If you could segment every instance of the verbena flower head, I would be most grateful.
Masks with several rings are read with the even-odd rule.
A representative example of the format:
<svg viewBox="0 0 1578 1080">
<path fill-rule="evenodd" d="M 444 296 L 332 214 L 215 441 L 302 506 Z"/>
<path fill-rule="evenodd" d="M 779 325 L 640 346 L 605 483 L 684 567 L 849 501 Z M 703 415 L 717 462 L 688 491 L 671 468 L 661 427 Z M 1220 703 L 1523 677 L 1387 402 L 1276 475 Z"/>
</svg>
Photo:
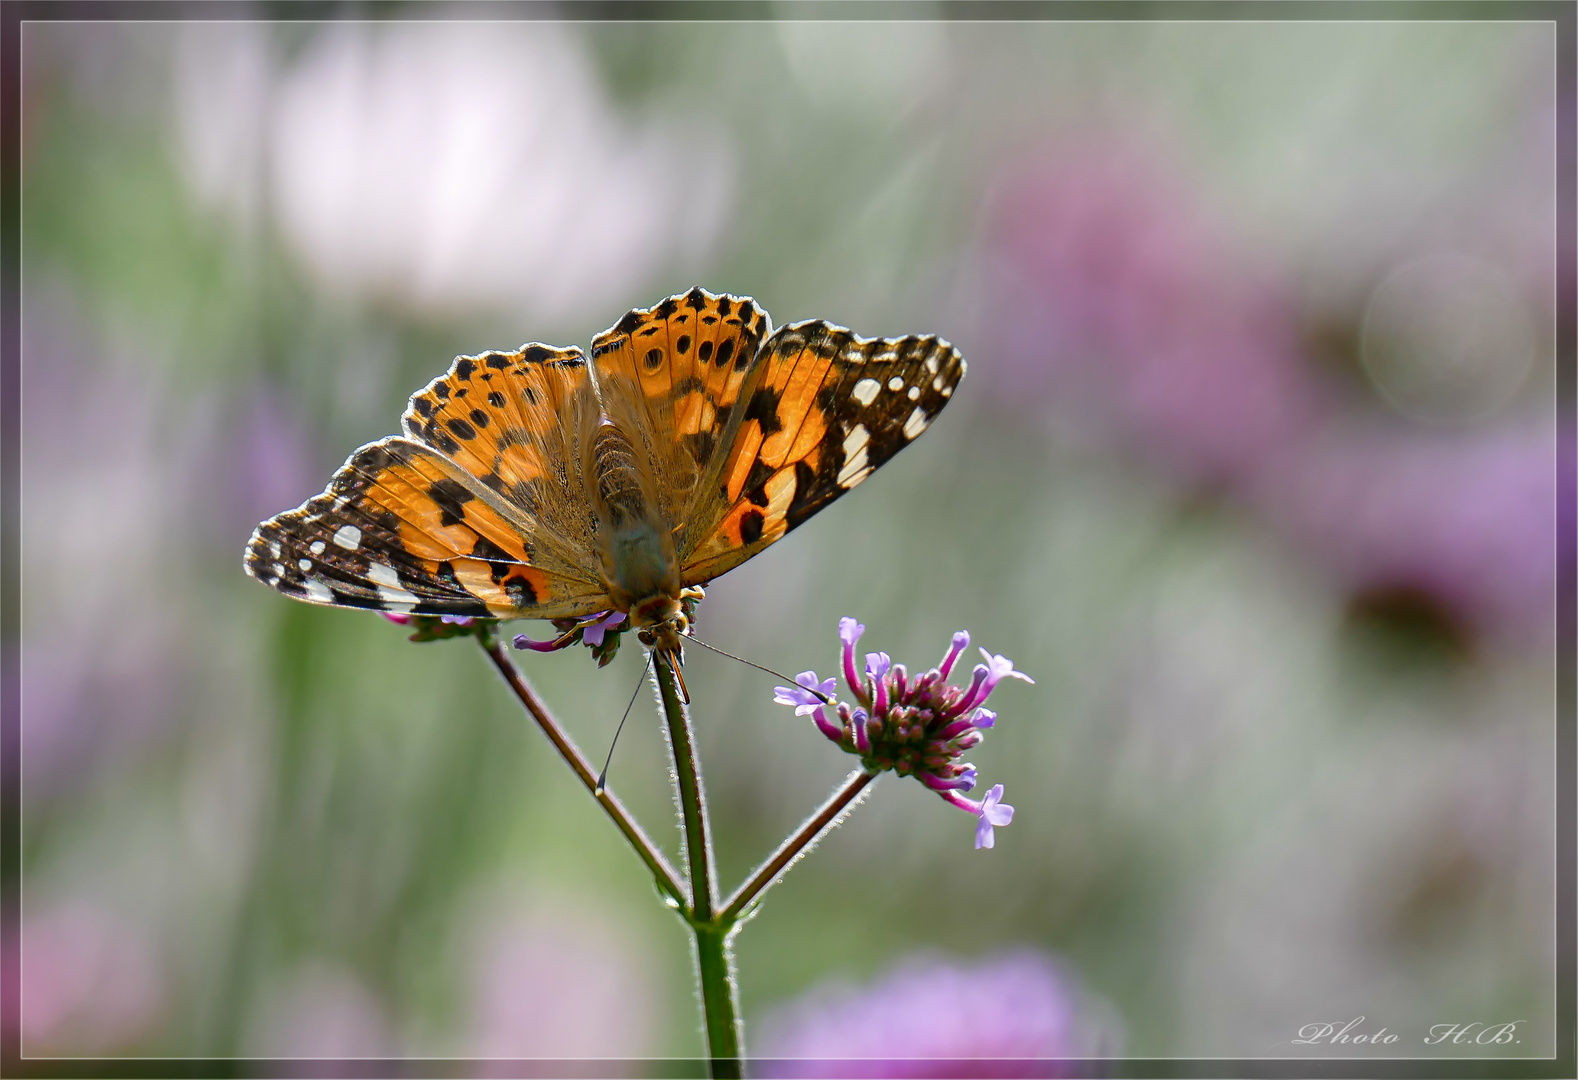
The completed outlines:
<svg viewBox="0 0 1578 1080">
<path fill-rule="evenodd" d="M 1034 683 L 1006 657 L 980 650 L 984 662 L 974 667 L 969 684 L 960 687 L 947 681 L 970 639 L 966 631 L 954 634 L 948 650 L 937 666 L 913 677 L 884 651 L 865 654 L 863 667 L 856 668 L 856 646 L 866 627 L 849 617 L 840 620 L 841 668 L 853 700 L 826 704 L 811 691 L 832 694 L 837 678 L 819 682 L 814 671 L 796 677 L 797 687 L 775 687 L 775 702 L 794 706 L 797 715 L 810 715 L 827 738 L 861 759 L 868 772 L 890 771 L 915 777 L 947 801 L 977 817 L 976 848 L 994 846 L 993 828 L 1008 825 L 1014 808 L 1002 802 L 1004 786 L 996 784 L 982 801 L 969 800 L 963 793 L 976 787 L 977 769 L 963 758 L 995 723 L 998 715 L 982 706 L 1003 679 L 1014 678 Z"/>
<path fill-rule="evenodd" d="M 1071 1076 L 1083 1073 L 1076 1060 L 1110 1056 L 1117 1052 L 1121 1027 L 1109 1005 L 1085 992 L 1066 966 L 1039 952 L 1023 949 L 963 965 L 932 954 L 912 957 L 869 986 L 824 985 L 766 1015 L 757 1049 L 761 1076 L 868 1077 Z"/>
</svg>

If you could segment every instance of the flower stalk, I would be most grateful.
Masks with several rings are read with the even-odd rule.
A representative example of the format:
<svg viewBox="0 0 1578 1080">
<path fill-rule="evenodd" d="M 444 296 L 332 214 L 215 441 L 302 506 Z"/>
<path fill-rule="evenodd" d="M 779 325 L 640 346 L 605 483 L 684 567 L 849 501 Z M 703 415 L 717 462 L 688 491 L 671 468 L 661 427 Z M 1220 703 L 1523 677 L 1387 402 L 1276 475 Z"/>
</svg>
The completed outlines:
<svg viewBox="0 0 1578 1080">
<path fill-rule="evenodd" d="M 813 815 L 769 857 L 729 899 L 720 918 L 734 920 L 741 918 L 756 897 L 777 881 L 792 863 L 810 850 L 825 832 L 849 811 L 879 774 L 862 770 L 853 771 L 845 781 Z"/>
<path fill-rule="evenodd" d="M 509 686 L 557 751 L 611 819 L 652 873 L 659 891 L 676 905 L 686 905 L 685 891 L 676 871 L 610 789 L 597 789 L 597 776 L 590 763 L 542 702 L 527 680 L 520 673 L 495 635 L 477 635 L 479 642 Z"/>
<path fill-rule="evenodd" d="M 689 861 L 691 892 L 688 920 L 693 933 L 712 1075 L 716 1077 L 741 1077 L 739 1009 L 730 940 L 736 920 L 717 916 L 709 822 L 700 770 L 697 763 L 687 709 L 682 701 L 672 653 L 656 652 L 654 667 L 666 719 Z"/>
</svg>

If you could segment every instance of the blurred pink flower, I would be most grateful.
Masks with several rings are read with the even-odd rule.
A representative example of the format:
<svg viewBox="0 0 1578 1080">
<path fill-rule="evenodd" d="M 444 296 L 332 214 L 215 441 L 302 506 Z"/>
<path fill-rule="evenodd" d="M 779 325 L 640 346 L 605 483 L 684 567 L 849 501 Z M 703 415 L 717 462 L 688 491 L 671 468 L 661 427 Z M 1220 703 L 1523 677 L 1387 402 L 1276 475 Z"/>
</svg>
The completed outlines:
<svg viewBox="0 0 1578 1080">
<path fill-rule="evenodd" d="M 1071 1059 L 1112 1056 L 1117 1050 L 1118 1023 L 1107 1007 L 1083 993 L 1065 968 L 1039 952 L 1022 949 L 963 966 L 932 956 L 911 957 L 867 989 L 825 984 L 765 1017 L 752 1053 L 761 1075 L 793 1077 L 925 1077 L 1077 1075 L 1081 1070 Z"/>
<path fill-rule="evenodd" d="M 997 191 L 992 219 L 994 285 L 988 310 L 995 351 L 977 365 L 1008 401 L 1050 411 L 1059 424 L 1105 443 L 1139 447 L 1164 472 L 1187 484 L 1206 483 L 1265 514 L 1355 591 L 1396 588 L 1423 591 L 1479 630 L 1549 628 L 1554 581 L 1555 439 L 1549 430 L 1518 425 L 1443 433 L 1385 414 L 1371 398 L 1346 403 L 1304 354 L 1299 319 L 1276 275 L 1239 251 L 1177 168 L 1156 151 L 1113 141 L 1065 145 L 1052 157 L 1020 167 Z"/>
<path fill-rule="evenodd" d="M 1240 480 L 1255 473 L 1305 435 L 1322 411 L 1321 395 L 1300 365 L 1294 321 L 1276 285 L 1233 248 L 1174 166 L 1153 151 L 1115 142 L 1064 145 L 1055 155 L 1015 170 L 997 192 L 991 218 L 994 276 L 988 312 L 996 353 L 979 366 L 1004 397 L 1079 419 L 1095 414 L 1111 436 L 1137 443 L 1186 480 Z"/>
<path fill-rule="evenodd" d="M 280 1058 L 331 1059 L 390 1057 L 397 1053 L 388 1018 L 380 998 L 351 970 L 330 961 L 312 960 L 299 965 L 272 993 L 252 1021 L 245 1048 L 250 1056 Z"/>
<path fill-rule="evenodd" d="M 154 949 L 140 928 L 110 910 L 82 901 L 68 901 L 28 916 L 21 923 L 19 941 L 8 941 L 8 950 L 19 952 L 22 1050 L 24 1054 L 96 1055 L 127 1049 L 148 1033 L 164 1007 L 165 980 Z"/>
<path fill-rule="evenodd" d="M 504 890 L 484 904 L 469 923 L 461 954 L 467 966 L 470 1029 L 464 1050 L 466 1056 L 497 1059 L 642 1057 L 653 1053 L 658 1003 L 640 944 L 593 904 L 532 900 Z"/>
<path fill-rule="evenodd" d="M 1557 438 L 1553 430 L 1509 430 L 1448 435 L 1370 424 L 1340 429 L 1311 447 L 1307 455 L 1260 494 L 1260 504 L 1294 540 L 1320 556 L 1354 590 L 1413 589 L 1437 598 L 1457 617 L 1482 628 L 1535 640 L 1547 639 L 1553 631 L 1556 555 Z"/>
<path fill-rule="evenodd" d="M 288 242 L 328 292 L 444 312 L 492 306 L 526 325 L 525 317 L 577 320 L 622 307 L 657 270 L 681 266 L 708 251 L 730 213 L 730 148 L 717 124 L 623 115 L 604 89 L 597 68 L 573 26 L 552 22 L 474 24 L 415 22 L 323 24 L 289 63 L 271 45 L 268 26 L 236 23 L 188 26 L 178 72 L 176 110 L 187 176 L 200 197 L 248 222 L 260 200 L 275 216 Z"/>
</svg>

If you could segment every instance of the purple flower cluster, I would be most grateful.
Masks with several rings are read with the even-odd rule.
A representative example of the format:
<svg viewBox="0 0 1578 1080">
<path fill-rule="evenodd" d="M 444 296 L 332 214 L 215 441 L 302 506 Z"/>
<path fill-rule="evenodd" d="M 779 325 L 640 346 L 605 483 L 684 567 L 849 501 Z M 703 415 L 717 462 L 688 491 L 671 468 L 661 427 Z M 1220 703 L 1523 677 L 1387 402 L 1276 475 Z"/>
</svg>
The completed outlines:
<svg viewBox="0 0 1578 1080">
<path fill-rule="evenodd" d="M 854 702 L 832 701 L 837 677 L 819 681 L 813 670 L 798 674 L 795 687 L 776 687 L 774 701 L 794 707 L 797 715 L 811 715 L 821 732 L 847 752 L 858 755 L 867 771 L 913 775 L 947 801 L 977 817 L 976 849 L 994 846 L 993 828 L 1011 823 L 1014 808 L 1002 802 L 1003 785 L 995 785 L 979 803 L 962 795 L 977 784 L 977 769 L 961 759 L 995 723 L 996 715 L 983 704 L 1005 677 L 1034 683 L 1007 658 L 980 650 L 986 663 L 975 665 L 969 685 L 956 687 L 947 680 L 970 640 L 968 632 L 954 633 L 949 650 L 937 666 L 913 677 L 885 652 L 866 653 L 863 675 L 856 667 L 855 646 L 866 627 L 849 617 L 839 620 L 842 670 Z"/>
</svg>

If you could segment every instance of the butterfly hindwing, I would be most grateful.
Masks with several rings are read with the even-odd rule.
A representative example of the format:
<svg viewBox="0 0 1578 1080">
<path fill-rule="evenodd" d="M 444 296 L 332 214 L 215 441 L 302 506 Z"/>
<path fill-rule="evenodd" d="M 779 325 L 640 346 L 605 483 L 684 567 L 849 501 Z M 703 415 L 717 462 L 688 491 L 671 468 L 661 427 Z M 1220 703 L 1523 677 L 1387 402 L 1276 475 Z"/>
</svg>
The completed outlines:
<svg viewBox="0 0 1578 1080">
<path fill-rule="evenodd" d="M 494 495 L 429 447 L 403 438 L 391 437 L 358 449 L 332 479 L 326 491 L 298 508 L 260 524 L 249 542 L 244 563 L 248 574 L 287 594 L 313 603 L 422 614 L 549 618 L 600 611 L 602 587 L 535 566 L 533 544 L 504 519 Z"/>
<path fill-rule="evenodd" d="M 855 486 L 925 430 L 950 397 L 965 371 L 964 359 L 951 344 L 934 336 L 866 340 L 843 328 L 818 320 L 783 326 L 764 342 L 748 373 L 723 447 L 705 478 L 680 551 L 683 584 L 702 583 L 745 561 Z"/>
</svg>

